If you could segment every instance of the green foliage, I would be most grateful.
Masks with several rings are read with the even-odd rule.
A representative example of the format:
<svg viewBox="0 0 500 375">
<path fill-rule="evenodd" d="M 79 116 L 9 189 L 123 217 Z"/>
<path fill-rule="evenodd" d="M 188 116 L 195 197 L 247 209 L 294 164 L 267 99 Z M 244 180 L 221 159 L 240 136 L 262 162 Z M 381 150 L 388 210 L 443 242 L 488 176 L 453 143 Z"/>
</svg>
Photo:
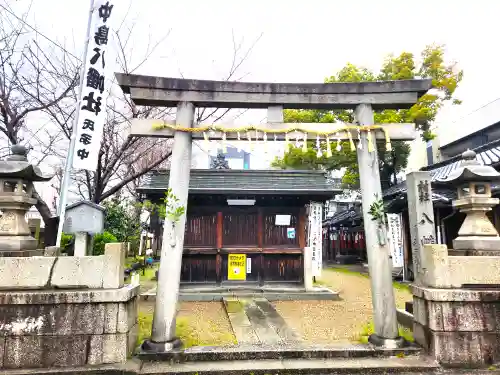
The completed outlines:
<svg viewBox="0 0 500 375">
<path fill-rule="evenodd" d="M 185 211 L 185 207 L 179 204 L 179 199 L 175 196 L 170 187 L 165 194 L 165 198 L 163 200 L 165 204 L 165 217 L 173 222 L 177 222 L 182 215 L 183 215 Z"/>
<path fill-rule="evenodd" d="M 105 231 L 103 233 L 97 234 L 94 237 L 93 251 L 93 255 L 100 255 L 104 254 L 104 250 L 106 242 L 107 243 L 114 243 L 119 242 L 115 236 L 112 233 Z"/>
<path fill-rule="evenodd" d="M 117 238 L 118 242 L 129 242 L 136 237 L 138 238 L 140 227 L 140 221 L 137 213 L 132 205 L 127 204 L 127 201 L 121 201 L 115 198 L 107 201 L 103 204 L 106 209 L 105 216 L 105 223 L 104 227 L 106 231 L 112 234 Z"/>
<path fill-rule="evenodd" d="M 381 224 L 385 224 L 385 218 L 384 203 L 382 199 L 378 199 L 377 195 L 376 198 L 377 200 L 372 203 L 370 207 L 368 212 L 371 217 L 373 221 L 377 221 Z"/>
<path fill-rule="evenodd" d="M 185 317 L 177 316 L 176 321 L 176 336 L 181 339 L 184 348 L 188 348 L 194 346 L 206 346 L 231 345 L 238 344 L 232 332 L 221 332 L 219 327 L 215 324 L 209 324 L 207 328 L 207 332 L 201 332 L 194 329 L 190 323 L 190 317 Z M 138 327 L 139 329 L 137 341 L 137 345 L 140 345 L 143 341 L 151 336 L 153 317 L 153 313 L 147 313 L 139 310 L 138 317 Z"/>
<path fill-rule="evenodd" d="M 431 78 L 434 86 L 433 90 L 422 96 L 414 106 L 405 110 L 393 110 L 375 111 L 374 116 L 375 124 L 388 123 L 403 123 L 414 122 L 421 133 L 422 139 L 426 141 L 434 138 L 430 128 L 438 112 L 447 101 L 456 105 L 461 104 L 460 100 L 452 97 L 463 77 L 463 72 L 456 70 L 455 65 L 446 63 L 444 59 L 444 45 L 430 45 L 423 50 L 420 56 L 421 64 L 417 66 L 413 53 L 404 52 L 397 56 L 389 55 L 385 60 L 378 74 L 349 63 L 336 74 L 326 78 L 324 83 L 343 82 L 356 82 L 382 80 L 393 80 L 412 79 L 416 77 Z M 359 184 L 359 177 L 356 156 L 356 152 L 351 150 L 348 142 L 341 142 L 341 151 L 336 151 L 337 144 L 334 140 L 331 144 L 333 155 L 330 159 L 323 156 L 316 158 L 317 151 L 314 144 L 310 141 L 307 153 L 302 153 L 301 147 L 290 146 L 283 158 L 278 158 L 273 162 L 273 166 L 284 169 L 317 169 L 330 170 L 347 168 L 342 181 L 348 188 L 357 188 Z M 380 167 L 381 182 L 383 189 L 391 186 L 397 174 L 407 166 L 407 161 L 410 151 L 410 146 L 405 142 L 394 140 L 392 144 L 392 151 L 386 151 L 384 143 L 377 145 Z M 328 123 L 338 121 L 348 123 L 354 122 L 353 110 L 334 110 L 330 111 L 318 110 L 286 110 L 284 114 L 285 122 L 318 122 Z M 327 147 L 323 143 L 322 150 Z"/>
<path fill-rule="evenodd" d="M 157 213 L 159 217 L 163 219 L 167 218 L 174 222 L 178 221 L 179 217 L 183 215 L 185 211 L 185 207 L 179 204 L 179 200 L 172 191 L 170 187 L 165 194 L 165 197 L 161 199 L 162 204 L 156 204 L 149 201 L 144 201 L 140 206 L 152 214 Z"/>
<path fill-rule="evenodd" d="M 60 245 L 62 252 L 67 252 L 69 244 L 73 240 L 74 236 L 70 234 L 62 233 L 61 239 L 61 243 Z"/>
</svg>

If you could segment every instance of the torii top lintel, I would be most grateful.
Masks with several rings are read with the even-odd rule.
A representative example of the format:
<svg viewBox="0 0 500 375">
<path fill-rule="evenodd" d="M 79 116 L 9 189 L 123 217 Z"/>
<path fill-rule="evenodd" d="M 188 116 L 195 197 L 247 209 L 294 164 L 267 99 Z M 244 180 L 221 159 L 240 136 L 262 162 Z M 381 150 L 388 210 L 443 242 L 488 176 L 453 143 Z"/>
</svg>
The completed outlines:
<svg viewBox="0 0 500 375">
<path fill-rule="evenodd" d="M 124 92 L 130 94 L 132 100 L 138 105 L 143 105 L 167 107 L 175 107 L 180 102 L 191 102 L 198 107 L 243 108 L 267 108 L 271 105 L 279 105 L 284 108 L 307 109 L 346 109 L 353 108 L 360 104 L 371 104 L 374 109 L 403 109 L 411 107 L 423 95 L 432 87 L 432 79 L 421 79 L 390 81 L 322 83 L 262 83 L 184 79 L 116 73 L 117 81 Z"/>
</svg>

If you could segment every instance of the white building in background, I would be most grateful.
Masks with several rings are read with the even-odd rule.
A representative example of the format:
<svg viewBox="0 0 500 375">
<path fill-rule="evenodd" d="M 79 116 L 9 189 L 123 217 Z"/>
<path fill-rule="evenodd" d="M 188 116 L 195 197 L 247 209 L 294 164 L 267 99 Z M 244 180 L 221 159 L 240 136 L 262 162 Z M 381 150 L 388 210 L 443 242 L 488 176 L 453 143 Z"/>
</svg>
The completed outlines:
<svg viewBox="0 0 500 375">
<path fill-rule="evenodd" d="M 420 170 L 420 168 L 446 160 L 448 156 L 441 153 L 440 149 L 445 147 L 456 141 L 490 126 L 500 122 L 500 98 L 499 98 L 479 108 L 465 116 L 451 122 L 437 122 L 433 131 L 437 136 L 433 141 L 425 142 L 419 138 L 411 142 L 411 151 L 408 160 L 408 166 L 405 172 L 408 173 L 412 171 Z M 481 146 L 478 144 L 473 147 Z M 493 141 L 490 138 L 488 142 Z"/>
<path fill-rule="evenodd" d="M 241 141 L 239 142 L 228 142 L 225 157 L 229 165 L 230 169 L 272 169 L 271 164 L 276 156 L 282 156 L 284 151 L 284 142 L 267 141 L 267 148 L 261 142 L 250 146 L 248 142 Z M 191 167 L 194 169 L 210 169 L 211 159 L 217 155 L 217 150 L 222 148 L 220 142 L 210 141 L 208 148 L 203 141 L 194 141 L 192 144 L 192 163 Z"/>
</svg>

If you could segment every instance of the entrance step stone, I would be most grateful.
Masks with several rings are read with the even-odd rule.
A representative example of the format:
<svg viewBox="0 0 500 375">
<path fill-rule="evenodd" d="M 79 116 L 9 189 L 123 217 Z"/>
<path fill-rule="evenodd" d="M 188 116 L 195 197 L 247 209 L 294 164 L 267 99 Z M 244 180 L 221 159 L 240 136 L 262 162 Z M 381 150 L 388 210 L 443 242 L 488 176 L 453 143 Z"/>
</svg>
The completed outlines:
<svg viewBox="0 0 500 375">
<path fill-rule="evenodd" d="M 251 344 L 273 345 L 292 344 L 300 342 L 299 336 L 287 325 L 285 321 L 274 308 L 267 299 L 263 298 L 250 299 L 228 298 L 224 298 L 223 300 L 231 324 L 237 340 L 240 345 Z"/>
<path fill-rule="evenodd" d="M 287 324 L 283 318 L 276 310 L 273 306 L 267 299 L 263 298 L 256 298 L 255 303 L 265 316 L 268 322 L 274 329 L 280 338 L 282 342 L 292 344 L 299 343 L 301 340 L 300 336 L 290 327 Z"/>
<path fill-rule="evenodd" d="M 259 344 L 260 342 L 258 337 L 245 311 L 244 306 L 248 301 L 236 299 L 237 298 L 224 298 L 223 301 L 230 322 L 234 333 L 237 340 L 239 344 Z"/>
<path fill-rule="evenodd" d="M 438 366 L 434 361 L 417 356 L 402 358 L 395 357 L 385 358 L 365 358 L 357 359 L 353 358 L 309 359 L 264 360 L 193 362 L 168 364 L 164 362 L 144 362 L 140 374 L 181 374 L 220 375 L 248 375 L 253 373 L 257 375 L 272 374 L 285 374 L 289 375 L 298 374 L 379 374 L 396 373 L 409 375 L 414 374 L 438 374 Z"/>
<path fill-rule="evenodd" d="M 229 288 L 220 286 L 187 287 L 181 285 L 179 297 L 179 301 L 202 302 L 221 301 L 225 298 L 231 298 L 236 297 L 249 299 L 262 297 L 270 301 L 308 300 L 329 300 L 336 301 L 341 300 L 339 293 L 331 290 L 325 287 L 314 287 L 313 290 L 307 292 L 302 288 L 294 288 L 290 287 L 286 288 L 268 287 L 253 287 L 247 286 L 241 287 L 233 286 Z M 155 301 L 156 297 L 156 287 L 144 292 L 140 295 L 141 300 Z"/>
<path fill-rule="evenodd" d="M 286 345 L 267 345 L 263 344 L 255 345 L 242 345 L 231 347 L 193 347 L 182 350 L 157 354 L 143 353 L 139 353 L 139 358 L 144 361 L 163 361 L 179 363 L 181 362 L 226 361 L 270 360 L 301 359 L 323 359 L 346 358 L 367 358 L 400 357 L 417 356 L 421 353 L 421 349 L 417 346 L 413 345 L 403 348 L 395 349 L 388 349 L 378 348 L 370 344 L 353 344 L 347 345 L 339 343 L 332 345 L 313 345 L 302 343 L 296 345 L 292 344 Z"/>
<path fill-rule="evenodd" d="M 249 320 L 261 343 L 273 345 L 281 343 L 281 340 L 277 333 L 266 318 L 264 314 L 255 303 L 256 302 L 252 300 L 251 302 L 244 305 L 245 312 Z"/>
</svg>

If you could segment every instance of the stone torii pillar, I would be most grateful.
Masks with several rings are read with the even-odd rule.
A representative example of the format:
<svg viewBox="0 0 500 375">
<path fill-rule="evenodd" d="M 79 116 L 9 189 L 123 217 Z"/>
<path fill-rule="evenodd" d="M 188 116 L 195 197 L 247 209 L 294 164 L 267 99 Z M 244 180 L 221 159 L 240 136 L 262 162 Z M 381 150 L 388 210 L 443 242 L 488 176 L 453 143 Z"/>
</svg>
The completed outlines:
<svg viewBox="0 0 500 375">
<path fill-rule="evenodd" d="M 373 125 L 373 109 L 398 109 L 409 108 L 432 87 L 431 80 L 412 80 L 377 82 L 319 84 L 280 84 L 207 81 L 117 74 L 117 79 L 123 91 L 129 94 L 134 104 L 168 107 L 178 106 L 177 122 L 168 124 L 160 120 L 145 120 L 135 119 L 132 124 L 131 136 L 174 138 L 169 186 L 184 206 L 187 202 L 192 139 L 204 139 L 206 131 L 184 132 L 177 128 L 196 128 L 206 126 L 201 124 L 193 124 L 194 107 L 225 108 L 268 108 L 268 123 L 259 125 L 260 130 L 248 129 L 241 134 L 233 129 L 210 129 L 210 140 L 245 140 L 249 137 L 262 141 L 265 135 L 270 134 L 269 140 L 325 140 L 329 141 L 357 139 L 358 133 L 353 125 L 314 123 L 290 124 L 282 122 L 282 111 L 286 108 L 317 109 L 354 109 L 360 128 Z M 399 346 L 403 341 L 398 335 L 397 323 L 388 246 L 380 238 L 386 237 L 386 228 L 377 227 L 368 213 L 370 207 L 376 199 L 381 199 L 381 189 L 375 143 L 377 139 L 387 141 L 386 135 L 393 140 L 414 140 L 416 136 L 414 124 L 381 124 L 384 132 L 371 130 L 373 151 L 368 150 L 368 134 L 359 131 L 362 148 L 358 150 L 361 186 L 363 191 L 363 215 L 366 228 L 366 238 L 371 280 L 375 326 L 375 334 L 369 340 L 377 345 L 391 347 Z M 183 230 L 186 219 L 185 213 L 176 225 L 181 230 L 173 231 L 169 222 L 165 224 L 152 338 L 143 344 L 142 349 L 157 352 L 168 351 L 180 344 L 175 337 L 175 324 L 176 306 L 179 287 L 184 235 Z"/>
<path fill-rule="evenodd" d="M 381 241 L 377 233 L 380 229 L 377 222 L 373 220 L 369 213 L 370 207 L 378 200 L 382 199 L 382 192 L 380 178 L 379 163 L 376 146 L 373 151 L 369 153 L 367 134 L 361 134 L 361 148 L 357 149 L 360 184 L 362 195 L 362 202 L 363 220 L 371 286 L 375 334 L 370 336 L 369 341 L 376 345 L 388 347 L 401 347 L 405 342 L 399 336 L 394 293 L 392 282 L 392 266 L 390 256 L 389 244 L 385 226 L 382 234 L 385 238 L 385 242 Z M 372 125 L 374 121 L 372 107 L 368 104 L 359 104 L 355 110 L 355 117 L 359 125 Z"/>
<path fill-rule="evenodd" d="M 177 222 L 173 223 L 171 218 L 166 217 L 164 223 L 160 265 L 158 275 L 158 283 L 156 295 L 152 334 L 151 340 L 144 343 L 143 350 L 162 351 L 167 351 L 181 346 L 181 342 L 176 336 L 176 316 L 183 249 L 186 220 L 186 213 L 184 213 Z M 187 207 L 192 152 L 191 143 L 191 132 L 175 132 L 174 141 L 171 159 L 171 164 L 169 180 L 169 187 L 177 198 L 180 206 Z M 188 128 L 192 127 L 195 109 L 192 103 L 182 102 L 177 105 L 176 121 L 178 125 Z"/>
</svg>

